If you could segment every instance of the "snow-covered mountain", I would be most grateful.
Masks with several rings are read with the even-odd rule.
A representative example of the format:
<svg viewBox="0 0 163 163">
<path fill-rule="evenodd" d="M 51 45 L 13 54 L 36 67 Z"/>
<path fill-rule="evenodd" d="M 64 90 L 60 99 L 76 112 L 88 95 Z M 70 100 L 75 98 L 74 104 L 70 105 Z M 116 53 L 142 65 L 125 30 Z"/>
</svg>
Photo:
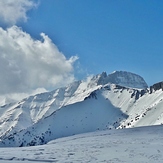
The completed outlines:
<svg viewBox="0 0 163 163">
<path fill-rule="evenodd" d="M 138 75 L 132 73 L 120 71 L 116 71 L 108 75 L 105 72 L 83 81 L 78 81 L 71 84 L 66 87 L 57 89 L 51 92 L 48 92 L 29 97 L 17 103 L 8 104 L 0 108 L 0 146 L 26 146 L 44 144 L 51 140 L 62 137 L 99 130 L 114 129 L 135 127 L 139 126 L 158 125 L 163 123 L 163 91 L 162 82 L 154 85 L 149 88 L 143 78 Z"/>
<path fill-rule="evenodd" d="M 108 75 L 104 71 L 101 75 L 97 75 L 99 76 L 99 79 L 97 83 L 102 85 L 106 84 L 111 83 L 119 85 L 126 87 L 137 88 L 144 89 L 148 87 L 147 83 L 144 80 L 141 76 L 128 72 L 124 71 L 114 71 L 114 72 Z M 96 75 L 95 78 L 97 77 Z"/>
</svg>

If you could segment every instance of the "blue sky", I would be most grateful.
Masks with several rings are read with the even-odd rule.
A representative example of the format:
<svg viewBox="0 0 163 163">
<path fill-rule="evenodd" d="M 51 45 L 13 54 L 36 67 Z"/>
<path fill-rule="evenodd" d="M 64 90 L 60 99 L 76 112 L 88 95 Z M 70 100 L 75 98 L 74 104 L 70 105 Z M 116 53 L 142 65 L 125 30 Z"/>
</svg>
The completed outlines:
<svg viewBox="0 0 163 163">
<path fill-rule="evenodd" d="M 162 74 L 163 66 L 163 0 L 134 0 L 133 1 L 127 0 L 105 0 L 101 1 L 97 0 L 73 0 L 69 1 L 65 0 L 47 0 L 45 1 L 41 0 L 38 8 L 29 12 L 29 19 L 26 23 L 20 24 L 24 30 L 30 33 L 34 37 L 39 38 L 39 34 L 42 32 L 46 33 L 63 53 L 68 57 L 72 55 L 78 55 L 79 57 L 80 68 L 83 69 L 83 73 L 76 69 L 76 76 L 80 77 L 84 76 L 86 72 L 90 74 L 96 74 L 105 71 L 109 73 L 115 70 L 124 70 L 137 73 L 143 76 L 150 85 L 163 79 L 163 72 Z"/>
<path fill-rule="evenodd" d="M 12 4 L 15 11 L 12 13 L 8 13 L 9 16 L 13 15 L 13 19 L 9 23 L 9 17 L 5 20 L 5 16 L 7 11 L 3 10 L 4 15 L 0 17 L 0 27 L 2 27 L 4 34 L 8 27 L 13 29 L 9 31 L 16 31 L 21 34 L 21 30 L 30 36 L 29 40 L 33 39 L 30 45 L 32 48 L 38 40 L 43 42 L 46 38 L 39 35 L 43 33 L 49 37 L 48 38 L 52 40 L 51 44 L 57 45 L 53 47 L 58 55 L 57 47 L 65 58 L 61 57 L 62 58 L 59 63 L 62 61 L 66 63 L 68 67 L 61 67 L 60 71 L 54 71 L 57 75 L 63 68 L 67 74 L 63 76 L 59 76 L 57 81 L 63 80 L 64 76 L 75 75 L 70 77 L 68 81 L 85 78 L 88 74 L 97 74 L 106 71 L 108 74 L 115 70 L 123 70 L 132 72 L 141 75 L 147 82 L 150 85 L 163 80 L 163 29 L 163 0 L 113 0 L 77 0 L 40 0 L 38 5 L 30 2 L 38 2 L 37 0 L 33 1 L 29 0 L 23 0 L 25 4 L 20 6 L 26 6 L 23 17 L 21 12 L 17 17 L 15 16 L 20 9 L 17 9 L 17 5 Z M 47 68 L 48 62 L 45 63 L 47 70 L 54 67 L 51 65 Z M 20 30 L 11 28 L 14 26 L 22 28 Z M 18 63 L 19 58 L 14 59 L 14 63 Z M 39 84 L 39 87 L 43 87 L 44 82 Z M 32 82 L 39 80 L 39 76 L 38 79 L 33 79 Z M 55 76 L 49 83 L 50 84 L 54 80 Z M 31 86 L 36 88 L 36 83 Z M 21 43 L 20 48 L 25 47 Z M 41 43 L 37 48 L 44 45 Z M 2 4 L 0 10 L 4 9 Z M 21 39 L 27 37 L 25 34 Z M 45 53 L 41 55 L 45 58 Z M 39 63 L 43 63 L 41 58 Z M 48 78 L 45 74 L 43 78 Z M 26 53 L 24 49 L 23 56 Z M 21 3 L 16 0 L 14 2 Z M 12 39 L 16 39 L 15 35 Z M 36 72 L 36 74 L 41 71 L 40 70 Z M 21 70 L 19 70 L 19 76 Z M 27 87 L 31 87 L 28 84 Z"/>
</svg>

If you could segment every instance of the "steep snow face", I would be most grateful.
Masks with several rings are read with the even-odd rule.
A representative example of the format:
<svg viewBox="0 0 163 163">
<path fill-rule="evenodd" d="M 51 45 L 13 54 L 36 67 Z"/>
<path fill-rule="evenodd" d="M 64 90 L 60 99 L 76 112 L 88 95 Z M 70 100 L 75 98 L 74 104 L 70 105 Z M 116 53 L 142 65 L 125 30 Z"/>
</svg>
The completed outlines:
<svg viewBox="0 0 163 163">
<path fill-rule="evenodd" d="M 121 111 L 120 108 L 113 106 L 109 100 L 105 99 L 105 97 L 101 94 L 102 90 L 98 89 L 98 90 L 94 91 L 82 101 L 74 104 L 66 105 L 57 110 L 47 117 L 42 119 L 30 127 L 17 133 L 15 133 L 5 138 L 0 142 L 0 146 L 28 146 L 35 145 L 44 144 L 51 140 L 62 137 L 83 133 L 99 130 L 101 130 L 117 128 L 123 120 L 129 117 Z"/>
<path fill-rule="evenodd" d="M 86 97 L 90 95 L 93 91 L 98 89 L 102 87 L 99 85 L 91 85 L 90 79 L 86 81 L 78 81 L 71 84 L 66 87 L 60 88 L 55 90 L 51 92 L 42 93 L 37 95 L 31 96 L 17 103 L 12 104 L 8 104 L 0 107 L 0 136 L 1 140 L 2 138 L 26 128 L 31 126 L 41 120 L 50 115 L 54 112 L 63 107 L 68 105 L 83 101 Z"/>
<path fill-rule="evenodd" d="M 123 88 L 118 87 L 118 89 L 114 89 L 114 91 L 110 91 L 106 90 L 103 91 L 103 96 L 111 101 L 112 104 L 117 107 L 123 112 L 128 115 L 128 118 L 123 121 L 118 128 L 126 128 L 142 126 L 157 125 L 163 124 L 163 92 L 161 89 L 156 91 L 152 93 L 148 92 L 148 90 L 142 90 L 127 88 Z"/>
<path fill-rule="evenodd" d="M 134 88 L 145 89 L 148 87 L 148 86 L 144 79 L 140 76 L 136 74 L 124 71 L 114 71 L 114 72 L 110 74 L 107 77 L 107 74 L 105 72 L 103 73 L 99 76 L 97 76 L 98 80 L 98 84 L 101 85 L 99 84 L 105 85 L 103 84 L 111 83 L 119 85 L 126 87 Z"/>
</svg>

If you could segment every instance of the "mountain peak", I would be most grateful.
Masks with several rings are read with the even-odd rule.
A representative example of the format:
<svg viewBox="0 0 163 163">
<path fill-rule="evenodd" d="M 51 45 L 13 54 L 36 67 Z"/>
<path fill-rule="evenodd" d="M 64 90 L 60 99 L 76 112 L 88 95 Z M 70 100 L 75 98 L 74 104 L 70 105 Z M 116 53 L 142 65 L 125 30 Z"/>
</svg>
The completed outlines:
<svg viewBox="0 0 163 163">
<path fill-rule="evenodd" d="M 148 86 L 144 79 L 140 76 L 136 74 L 130 72 L 124 71 L 115 71 L 107 75 L 106 72 L 101 73 L 103 74 L 98 75 L 96 79 L 98 80 L 97 83 L 99 86 L 100 84 L 103 85 L 109 83 L 120 85 L 122 86 L 135 88 L 142 89 L 146 89 Z"/>
</svg>

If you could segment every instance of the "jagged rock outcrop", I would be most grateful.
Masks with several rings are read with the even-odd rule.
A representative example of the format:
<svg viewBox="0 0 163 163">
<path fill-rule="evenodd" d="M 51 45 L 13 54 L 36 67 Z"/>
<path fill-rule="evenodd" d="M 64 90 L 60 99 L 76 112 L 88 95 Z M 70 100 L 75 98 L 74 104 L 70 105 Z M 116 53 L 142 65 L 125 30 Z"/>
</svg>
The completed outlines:
<svg viewBox="0 0 163 163">
<path fill-rule="evenodd" d="M 163 82 L 158 82 L 160 83 L 157 83 L 152 86 L 150 86 L 150 93 L 153 93 L 151 92 L 156 91 L 162 89 L 163 92 Z"/>
</svg>

